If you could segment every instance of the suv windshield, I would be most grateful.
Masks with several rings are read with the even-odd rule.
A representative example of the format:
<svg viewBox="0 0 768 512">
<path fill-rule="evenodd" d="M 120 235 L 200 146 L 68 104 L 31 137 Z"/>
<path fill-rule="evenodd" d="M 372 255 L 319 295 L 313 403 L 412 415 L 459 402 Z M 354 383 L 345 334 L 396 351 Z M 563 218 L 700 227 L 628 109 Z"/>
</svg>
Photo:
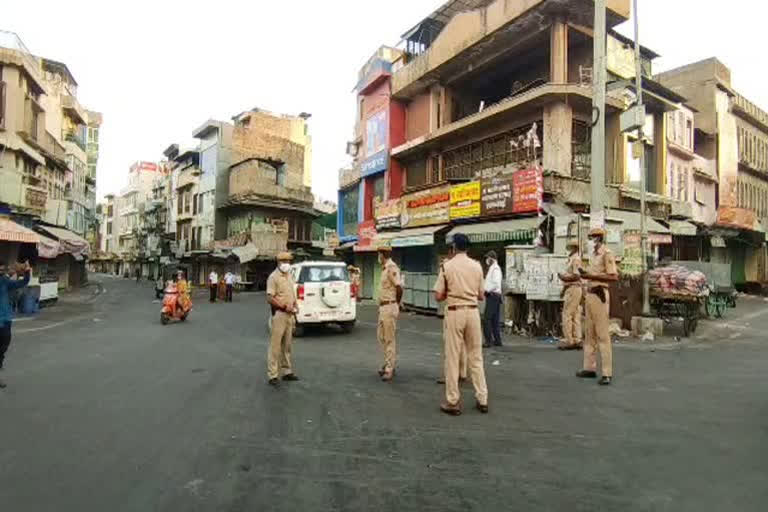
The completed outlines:
<svg viewBox="0 0 768 512">
<path fill-rule="evenodd" d="M 311 283 L 337 281 L 349 281 L 349 279 L 346 267 L 342 266 L 305 266 L 301 268 L 299 276 L 298 283 Z"/>
</svg>

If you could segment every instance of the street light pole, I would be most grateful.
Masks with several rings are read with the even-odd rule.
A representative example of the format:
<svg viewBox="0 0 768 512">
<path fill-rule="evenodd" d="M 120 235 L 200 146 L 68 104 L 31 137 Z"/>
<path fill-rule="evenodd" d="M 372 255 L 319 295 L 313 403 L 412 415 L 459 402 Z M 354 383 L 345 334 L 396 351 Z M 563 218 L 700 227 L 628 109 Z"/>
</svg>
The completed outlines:
<svg viewBox="0 0 768 512">
<path fill-rule="evenodd" d="M 605 104 L 607 72 L 605 59 L 606 55 L 606 0 L 595 0 L 593 51 L 593 114 L 591 136 L 591 192 L 590 215 L 590 227 L 604 227 L 605 160 Z"/>
<path fill-rule="evenodd" d="M 647 259 L 648 249 L 648 236 L 646 218 L 646 178 L 645 161 L 644 124 L 641 123 L 638 129 L 638 138 L 640 177 L 640 214 L 642 267 L 642 285 L 643 303 L 642 312 L 643 316 L 650 316 L 649 287 Z M 643 104 L 642 71 L 639 37 L 638 0 L 633 0 L 634 35 L 635 41 L 635 74 L 637 101 L 637 108 L 642 111 Z"/>
</svg>

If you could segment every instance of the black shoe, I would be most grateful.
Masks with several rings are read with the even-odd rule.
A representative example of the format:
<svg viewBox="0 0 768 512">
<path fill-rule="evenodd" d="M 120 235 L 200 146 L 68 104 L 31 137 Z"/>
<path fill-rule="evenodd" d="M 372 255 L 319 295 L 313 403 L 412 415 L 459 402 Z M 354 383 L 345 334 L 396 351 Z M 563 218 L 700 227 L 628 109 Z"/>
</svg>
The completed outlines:
<svg viewBox="0 0 768 512">
<path fill-rule="evenodd" d="M 491 346 L 490 344 L 486 343 L 485 343 L 481 346 L 484 348 L 490 348 Z"/>
<path fill-rule="evenodd" d="M 597 378 L 597 375 L 595 371 L 582 370 L 578 370 L 580 371 L 576 372 L 576 376 L 580 378 Z"/>
<path fill-rule="evenodd" d="M 483 414 L 488 414 L 489 410 L 488 406 L 487 404 L 483 405 L 478 402 L 476 404 L 476 409 L 480 411 Z"/>
<path fill-rule="evenodd" d="M 598 382 L 598 383 L 600 386 L 604 386 L 611 385 L 612 381 L 612 377 L 608 376 L 603 376 Z"/>
<path fill-rule="evenodd" d="M 298 381 L 300 380 L 299 377 L 292 373 L 290 374 L 284 375 L 282 378 L 283 381 Z"/>
<path fill-rule="evenodd" d="M 0 379 L 0 389 L 5 389 L 7 387 L 7 383 L 1 378 Z"/>
<path fill-rule="evenodd" d="M 271 378 L 273 379 L 269 379 L 268 384 L 274 387 L 277 387 L 279 384 L 279 380 L 276 378 Z"/>
</svg>

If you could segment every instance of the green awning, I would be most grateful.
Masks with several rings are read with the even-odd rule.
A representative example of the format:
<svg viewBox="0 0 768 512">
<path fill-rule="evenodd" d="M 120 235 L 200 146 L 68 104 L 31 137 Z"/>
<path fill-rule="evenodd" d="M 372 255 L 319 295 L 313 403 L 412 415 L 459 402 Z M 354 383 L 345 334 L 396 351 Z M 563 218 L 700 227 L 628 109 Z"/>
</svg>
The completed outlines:
<svg viewBox="0 0 768 512">
<path fill-rule="evenodd" d="M 538 217 L 528 217 L 524 218 L 505 220 L 475 224 L 460 225 L 453 228 L 446 236 L 446 242 L 451 244 L 454 234 L 458 233 L 462 233 L 468 236 L 471 243 L 516 242 L 533 240 L 537 235 L 538 228 L 543 219 Z"/>
</svg>

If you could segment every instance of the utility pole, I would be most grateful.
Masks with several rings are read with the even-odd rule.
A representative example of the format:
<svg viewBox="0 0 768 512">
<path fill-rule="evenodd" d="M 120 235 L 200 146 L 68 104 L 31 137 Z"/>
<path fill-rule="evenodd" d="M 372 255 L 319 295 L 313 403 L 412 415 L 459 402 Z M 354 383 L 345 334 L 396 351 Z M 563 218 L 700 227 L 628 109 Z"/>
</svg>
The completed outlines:
<svg viewBox="0 0 768 512">
<path fill-rule="evenodd" d="M 638 131 L 638 140 L 640 176 L 640 215 L 641 237 L 642 270 L 643 316 L 650 316 L 649 286 L 647 262 L 648 246 L 648 236 L 646 218 L 646 183 L 644 129 L 644 124 L 640 124 Z M 642 70 L 639 37 L 638 0 L 633 0 L 634 35 L 635 39 L 635 61 L 637 108 L 644 113 L 643 103 Z"/>
<path fill-rule="evenodd" d="M 606 0 L 595 0 L 594 33 L 593 44 L 594 48 L 593 59 L 593 103 L 591 141 L 591 188 L 590 227 L 604 227 L 605 220 L 604 209 L 605 177 L 605 103 L 607 74 L 606 67 Z"/>
</svg>

